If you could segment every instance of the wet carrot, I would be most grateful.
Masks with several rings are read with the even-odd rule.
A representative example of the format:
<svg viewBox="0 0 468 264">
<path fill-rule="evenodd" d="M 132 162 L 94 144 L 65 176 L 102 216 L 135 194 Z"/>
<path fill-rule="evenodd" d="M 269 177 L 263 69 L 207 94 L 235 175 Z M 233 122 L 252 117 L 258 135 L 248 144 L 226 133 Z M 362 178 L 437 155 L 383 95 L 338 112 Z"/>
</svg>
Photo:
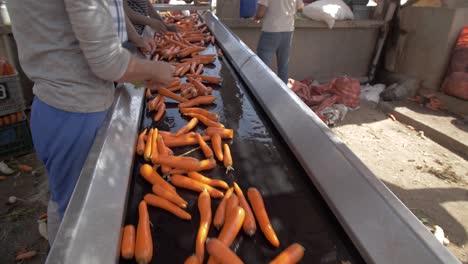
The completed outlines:
<svg viewBox="0 0 468 264">
<path fill-rule="evenodd" d="M 155 165 L 159 164 L 156 161 L 157 157 L 159 156 L 158 145 L 157 145 L 159 133 L 158 135 L 158 129 L 156 128 L 154 128 L 151 141 L 152 146 L 151 147 L 151 160 L 154 166 Z"/>
<path fill-rule="evenodd" d="M 213 220 L 213 224 L 218 230 L 224 225 L 227 200 L 230 198 L 233 192 L 233 188 L 229 188 L 226 192 L 222 200 L 219 204 L 216 210 L 215 215 Z"/>
<path fill-rule="evenodd" d="M 303 246 L 297 243 L 294 243 L 287 248 L 271 261 L 269 264 L 293 264 L 298 262 L 302 259 L 305 250 Z"/>
<path fill-rule="evenodd" d="M 170 137 L 164 138 L 164 140 L 166 144 L 166 146 L 171 147 L 175 147 L 184 146 L 195 145 L 199 143 L 195 137 L 184 137 L 180 136 L 182 137 Z M 202 137 L 205 141 L 210 140 L 211 140 L 211 138 L 207 136 L 202 136 Z"/>
<path fill-rule="evenodd" d="M 166 107 L 165 103 L 161 103 L 156 114 L 155 115 L 153 119 L 156 123 L 157 122 L 161 119 L 165 112 L 166 108 Z"/>
<path fill-rule="evenodd" d="M 232 158 L 229 146 L 226 144 L 224 144 L 223 147 L 223 152 L 224 150 L 223 157 L 223 164 L 226 169 L 226 173 L 231 170 L 234 170 L 233 165 L 233 163 Z"/>
<path fill-rule="evenodd" d="M 200 161 L 200 166 L 198 171 L 210 170 L 215 168 L 216 166 L 216 160 L 212 158 L 211 159 L 207 159 L 203 160 Z"/>
<path fill-rule="evenodd" d="M 190 107 L 196 106 L 202 104 L 209 104 L 213 103 L 216 99 L 216 97 L 211 95 L 207 95 L 203 96 L 200 96 L 183 103 L 181 103 L 179 104 L 179 108 Z"/>
<path fill-rule="evenodd" d="M 190 68 L 190 72 L 191 74 L 195 74 L 196 70 L 197 64 L 196 62 L 192 62 Z M 186 76 L 188 75 L 187 73 Z"/>
<path fill-rule="evenodd" d="M 187 102 L 188 100 L 179 96 L 165 88 L 160 88 L 159 90 L 158 88 L 158 93 L 162 95 L 163 96 L 170 98 L 174 100 L 182 103 L 183 102 Z"/>
<path fill-rule="evenodd" d="M 135 247 L 135 259 L 138 264 L 145 264 L 150 263 L 153 255 L 153 244 L 150 227 L 148 210 L 147 205 L 145 201 L 141 201 L 139 205 L 139 218 L 137 228 Z"/>
<path fill-rule="evenodd" d="M 185 220 L 189 220 L 191 219 L 191 215 L 187 212 L 169 201 L 161 197 L 157 196 L 153 194 L 145 194 L 144 199 L 148 205 L 149 205 L 160 208 L 169 212 L 180 218 Z"/>
<path fill-rule="evenodd" d="M 158 153 L 161 155 L 169 155 L 169 150 L 165 145 L 164 141 L 161 135 L 158 135 L 157 144 L 158 149 Z M 162 173 L 165 175 L 169 174 L 169 173 L 172 169 L 172 168 L 166 165 L 162 165 L 161 168 Z"/>
<path fill-rule="evenodd" d="M 175 168 L 177 169 L 172 169 L 170 172 L 171 176 L 173 174 L 187 174 L 188 172 L 188 171 L 180 169 L 179 169 Z"/>
<path fill-rule="evenodd" d="M 234 193 L 232 194 L 231 194 L 230 198 L 226 201 L 225 218 L 226 219 L 229 213 L 233 211 L 232 210 L 238 206 L 239 206 L 239 200 L 236 194 Z"/>
<path fill-rule="evenodd" d="M 217 122 L 219 119 L 219 115 L 212 113 L 204 109 L 200 108 L 180 108 L 179 110 L 182 114 L 186 114 L 191 113 L 202 115 L 206 117 L 215 122 Z"/>
<path fill-rule="evenodd" d="M 209 128 L 205 129 L 205 135 L 209 136 L 213 136 L 214 134 L 218 134 L 224 139 L 232 139 L 234 136 L 234 131 L 231 129 L 222 128 L 212 127 L 207 127 Z"/>
<path fill-rule="evenodd" d="M 202 150 L 206 159 L 210 159 L 213 158 L 213 152 L 206 142 L 203 139 L 201 135 L 197 133 L 196 136 L 196 138 L 200 147 Z"/>
<path fill-rule="evenodd" d="M 222 80 L 221 78 L 214 76 L 199 75 L 195 74 L 187 74 L 186 77 L 195 78 L 193 79 L 199 78 L 204 82 L 210 83 L 213 84 L 220 84 Z"/>
<path fill-rule="evenodd" d="M 197 256 L 195 255 L 193 255 L 189 257 L 185 260 L 184 264 L 200 264 L 200 261 L 199 261 Z"/>
<path fill-rule="evenodd" d="M 162 187 L 171 192 L 175 193 L 175 188 L 169 183 L 164 180 L 149 164 L 145 164 L 140 167 L 140 173 L 146 181 L 147 181 L 153 185 L 158 185 Z"/>
<path fill-rule="evenodd" d="M 202 115 L 194 113 L 188 113 L 184 115 L 197 118 L 198 120 L 208 127 L 215 127 L 224 128 L 224 125 L 220 123 L 218 123 Z"/>
<path fill-rule="evenodd" d="M 212 198 L 221 198 L 225 195 L 222 192 L 206 184 L 199 182 L 183 175 L 173 174 L 170 179 L 171 183 L 178 187 L 198 192 L 202 192 L 205 188 L 206 189 Z"/>
<path fill-rule="evenodd" d="M 245 219 L 243 224 L 243 228 L 244 232 L 250 236 L 254 235 L 256 231 L 256 224 L 254 216 L 250 206 L 247 201 L 242 191 L 235 181 L 234 184 L 234 188 L 235 192 L 239 199 L 239 203 L 241 207 L 245 210 Z"/>
<path fill-rule="evenodd" d="M 185 65 L 181 71 L 180 70 L 179 76 L 183 76 L 190 70 L 191 64 L 192 63 L 189 63 Z"/>
<path fill-rule="evenodd" d="M 195 73 L 195 74 L 200 75 L 203 73 L 204 64 L 203 66 L 203 64 L 199 64 Z"/>
<path fill-rule="evenodd" d="M 157 185 L 153 185 L 152 190 L 154 193 L 163 198 L 173 203 L 182 208 L 186 208 L 188 203 L 187 201 L 186 201 L 175 192 L 171 192 L 161 186 L 156 184 Z"/>
<path fill-rule="evenodd" d="M 147 128 L 145 128 L 139 135 L 137 141 L 136 153 L 141 156 L 142 155 L 144 154 L 145 148 L 145 142 L 144 138 L 145 138 L 147 132 Z"/>
<path fill-rule="evenodd" d="M 210 227 L 212 221 L 211 200 L 210 195 L 205 188 L 200 194 L 198 200 L 198 207 L 200 215 L 200 222 L 196 240 L 195 252 L 200 262 L 203 263 L 204 259 L 205 252 L 205 243 Z"/>
<path fill-rule="evenodd" d="M 222 140 L 220 135 L 218 134 L 214 134 L 211 138 L 213 150 L 215 154 L 215 155 L 219 161 L 223 161 L 224 155 L 223 156 L 222 144 Z"/>
<path fill-rule="evenodd" d="M 135 227 L 132 225 L 126 225 L 123 230 L 123 232 L 121 244 L 121 254 L 122 258 L 127 259 L 132 259 L 134 257 L 135 247 Z"/>
<path fill-rule="evenodd" d="M 151 146 L 152 148 L 152 140 L 153 128 L 150 128 L 148 136 L 148 139 L 146 143 L 144 154 L 144 159 L 149 162 L 151 159 L 151 155 L 152 151 Z"/>
<path fill-rule="evenodd" d="M 227 246 L 219 240 L 215 238 L 209 238 L 206 243 L 207 251 L 213 258 L 217 263 L 222 264 L 243 264 L 244 262 Z"/>
<path fill-rule="evenodd" d="M 160 164 L 169 166 L 173 168 L 177 168 L 189 171 L 198 171 L 200 166 L 200 161 L 197 159 L 192 157 L 178 156 L 168 156 L 159 155 L 157 159 L 155 161 Z"/>
<path fill-rule="evenodd" d="M 225 181 L 216 179 L 212 179 L 205 176 L 199 173 L 194 171 L 190 171 L 189 173 L 188 171 L 188 177 L 189 177 L 200 182 L 207 184 L 213 187 L 218 187 L 224 189 L 229 189 L 229 187 L 227 183 Z"/>
<path fill-rule="evenodd" d="M 188 80 L 189 78 L 190 83 L 192 83 L 197 90 L 199 95 L 209 95 L 211 91 L 204 85 L 202 83 L 200 80 L 191 78 L 189 76 Z"/>
<path fill-rule="evenodd" d="M 260 227 L 260 228 L 267 239 L 273 246 L 278 247 L 280 243 L 274 230 L 270 222 L 269 217 L 266 211 L 263 199 L 259 191 L 255 188 L 249 188 L 247 194 L 249 200 L 256 218 Z"/>
<path fill-rule="evenodd" d="M 193 117 L 185 126 L 180 129 L 179 130 L 176 134 L 176 136 L 179 136 L 191 130 L 197 125 L 199 120 L 195 117 Z"/>
<path fill-rule="evenodd" d="M 239 232 L 242 226 L 245 216 L 245 212 L 241 207 L 237 206 L 233 211 L 229 213 L 218 237 L 218 241 L 219 240 L 225 245 L 229 247 L 232 243 Z M 207 263 L 212 264 L 216 263 L 216 260 L 210 256 Z"/>
</svg>

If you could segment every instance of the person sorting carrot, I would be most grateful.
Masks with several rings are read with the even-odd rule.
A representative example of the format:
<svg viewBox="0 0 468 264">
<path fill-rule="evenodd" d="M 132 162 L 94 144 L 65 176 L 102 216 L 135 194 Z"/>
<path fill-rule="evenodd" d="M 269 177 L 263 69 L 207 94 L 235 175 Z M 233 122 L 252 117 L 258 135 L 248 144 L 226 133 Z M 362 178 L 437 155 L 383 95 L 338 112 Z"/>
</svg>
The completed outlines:
<svg viewBox="0 0 468 264">
<path fill-rule="evenodd" d="M 163 33 L 167 31 L 172 31 L 174 32 L 178 29 L 174 26 L 166 25 L 164 21 L 161 17 L 156 11 L 153 7 L 149 0 L 123 0 L 125 1 L 124 5 L 125 11 L 131 22 L 133 23 L 138 34 L 142 34 L 145 26 L 149 26 L 151 28 L 157 33 Z"/>
<path fill-rule="evenodd" d="M 278 76 L 283 82 L 287 83 L 288 79 L 288 68 L 290 56 L 290 52 L 294 28 L 294 24 L 296 11 L 302 12 L 303 6 L 304 8 L 303 0 L 258 0 L 257 11 L 254 20 L 257 24 L 263 19 L 262 30 L 257 49 L 257 54 L 262 61 L 270 67 L 275 53 L 277 57 Z"/>
<path fill-rule="evenodd" d="M 6 0 L 12 24 L 12 30 L 16 40 L 21 66 L 29 78 L 35 83 L 33 89 L 35 97 L 33 102 L 30 122 L 34 146 L 47 171 L 51 196 L 48 207 L 48 222 L 49 244 L 52 245 L 60 221 L 66 214 L 66 210 L 85 161 L 99 129 L 114 99 L 115 86 L 113 82 L 129 82 L 146 81 L 148 85 L 159 86 L 168 85 L 172 80 L 173 67 L 168 63 L 143 60 L 133 56 L 121 44 L 125 39 L 124 32 L 126 28 L 122 0 L 41 0 Z M 57 221 L 51 221 L 57 210 L 59 215 Z"/>
</svg>

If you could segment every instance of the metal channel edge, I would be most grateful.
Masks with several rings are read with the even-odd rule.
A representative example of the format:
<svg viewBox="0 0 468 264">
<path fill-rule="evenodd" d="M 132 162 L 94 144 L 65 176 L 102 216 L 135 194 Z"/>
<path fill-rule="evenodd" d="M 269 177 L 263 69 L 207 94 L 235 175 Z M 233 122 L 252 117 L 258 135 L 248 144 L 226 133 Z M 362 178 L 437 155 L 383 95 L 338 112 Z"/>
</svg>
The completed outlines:
<svg viewBox="0 0 468 264">
<path fill-rule="evenodd" d="M 331 209 L 367 263 L 460 263 L 460 261 L 445 248 L 406 207 L 355 155 L 345 144 L 341 142 L 317 116 L 239 39 L 210 12 L 205 12 L 202 16 L 205 22 L 213 33 L 222 49 L 271 120 Z"/>
<path fill-rule="evenodd" d="M 64 216 L 57 235 L 46 261 L 51 264 L 84 263 L 90 264 L 105 263 L 115 263 L 119 257 L 121 229 L 124 221 L 128 192 L 133 163 L 133 159 L 139 124 L 142 113 L 144 89 L 134 89 L 132 85 L 126 84 L 116 88 L 114 101 L 97 135 L 80 175 L 69 204 Z"/>
</svg>

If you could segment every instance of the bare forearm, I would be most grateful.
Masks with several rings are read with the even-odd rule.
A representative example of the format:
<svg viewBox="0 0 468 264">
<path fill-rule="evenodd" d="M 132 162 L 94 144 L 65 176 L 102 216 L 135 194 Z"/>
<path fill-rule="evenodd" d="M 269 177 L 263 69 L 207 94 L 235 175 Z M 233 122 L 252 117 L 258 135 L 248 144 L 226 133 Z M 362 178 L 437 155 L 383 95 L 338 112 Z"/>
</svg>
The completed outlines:
<svg viewBox="0 0 468 264">
<path fill-rule="evenodd" d="M 151 23 L 151 18 L 145 16 L 133 10 L 128 4 L 126 0 L 124 0 L 124 9 L 126 14 L 131 22 L 135 24 L 146 25 L 150 25 Z"/>
<path fill-rule="evenodd" d="M 261 20 L 264 16 L 266 13 L 267 7 L 263 5 L 259 4 L 257 7 L 257 9 L 255 17 L 256 20 Z"/>
<path fill-rule="evenodd" d="M 128 17 L 129 16 L 125 15 L 126 23 L 126 27 L 128 38 L 130 42 L 136 43 L 140 37 L 140 36 L 136 31 L 132 23 Z"/>
<path fill-rule="evenodd" d="M 137 58 L 133 55 L 125 72 L 121 78 L 116 82 L 135 82 L 140 81 L 149 80 L 153 78 L 158 75 L 160 71 L 159 72 L 161 62 L 156 62 Z"/>
<path fill-rule="evenodd" d="M 151 1 L 147 0 L 148 6 L 148 12 L 150 17 L 154 19 L 160 20 L 160 21 L 164 22 L 164 21 L 160 15 L 158 13 L 153 7 L 153 5 L 149 2 Z"/>
</svg>

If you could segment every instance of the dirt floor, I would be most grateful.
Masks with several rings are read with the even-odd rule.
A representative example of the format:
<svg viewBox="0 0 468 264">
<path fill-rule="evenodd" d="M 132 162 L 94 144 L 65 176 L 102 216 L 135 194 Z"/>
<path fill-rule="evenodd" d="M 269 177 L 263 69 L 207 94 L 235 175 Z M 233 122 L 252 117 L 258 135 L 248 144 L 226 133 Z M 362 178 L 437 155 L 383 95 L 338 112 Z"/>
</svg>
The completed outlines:
<svg viewBox="0 0 468 264">
<path fill-rule="evenodd" d="M 468 263 L 468 162 L 428 139 L 420 133 L 397 121 L 393 121 L 380 111 L 367 106 L 361 106 L 360 110 L 349 112 L 342 124 L 332 129 L 351 149 L 406 205 L 422 221 L 429 226 L 438 225 L 442 227 L 451 243 L 448 247 L 462 262 Z M 45 213 L 48 199 L 46 174 L 35 153 L 7 161 L 14 170 L 20 164 L 33 166 L 34 172 L 17 172 L 0 181 L 0 263 L 15 263 L 14 258 L 19 250 L 36 250 L 38 255 L 21 263 L 44 263 L 48 245 L 46 240 L 39 235 L 37 222 L 40 216 Z M 20 199 L 13 206 L 7 203 L 9 196 L 15 196 Z"/>
<path fill-rule="evenodd" d="M 468 263 L 468 162 L 441 146 L 426 138 L 424 134 L 388 117 L 380 111 L 364 104 L 359 110 L 349 112 L 344 121 L 332 129 L 337 136 L 371 169 L 422 222 L 429 226 L 438 225 L 442 227 L 450 242 L 448 249 L 464 263 Z"/>
</svg>

